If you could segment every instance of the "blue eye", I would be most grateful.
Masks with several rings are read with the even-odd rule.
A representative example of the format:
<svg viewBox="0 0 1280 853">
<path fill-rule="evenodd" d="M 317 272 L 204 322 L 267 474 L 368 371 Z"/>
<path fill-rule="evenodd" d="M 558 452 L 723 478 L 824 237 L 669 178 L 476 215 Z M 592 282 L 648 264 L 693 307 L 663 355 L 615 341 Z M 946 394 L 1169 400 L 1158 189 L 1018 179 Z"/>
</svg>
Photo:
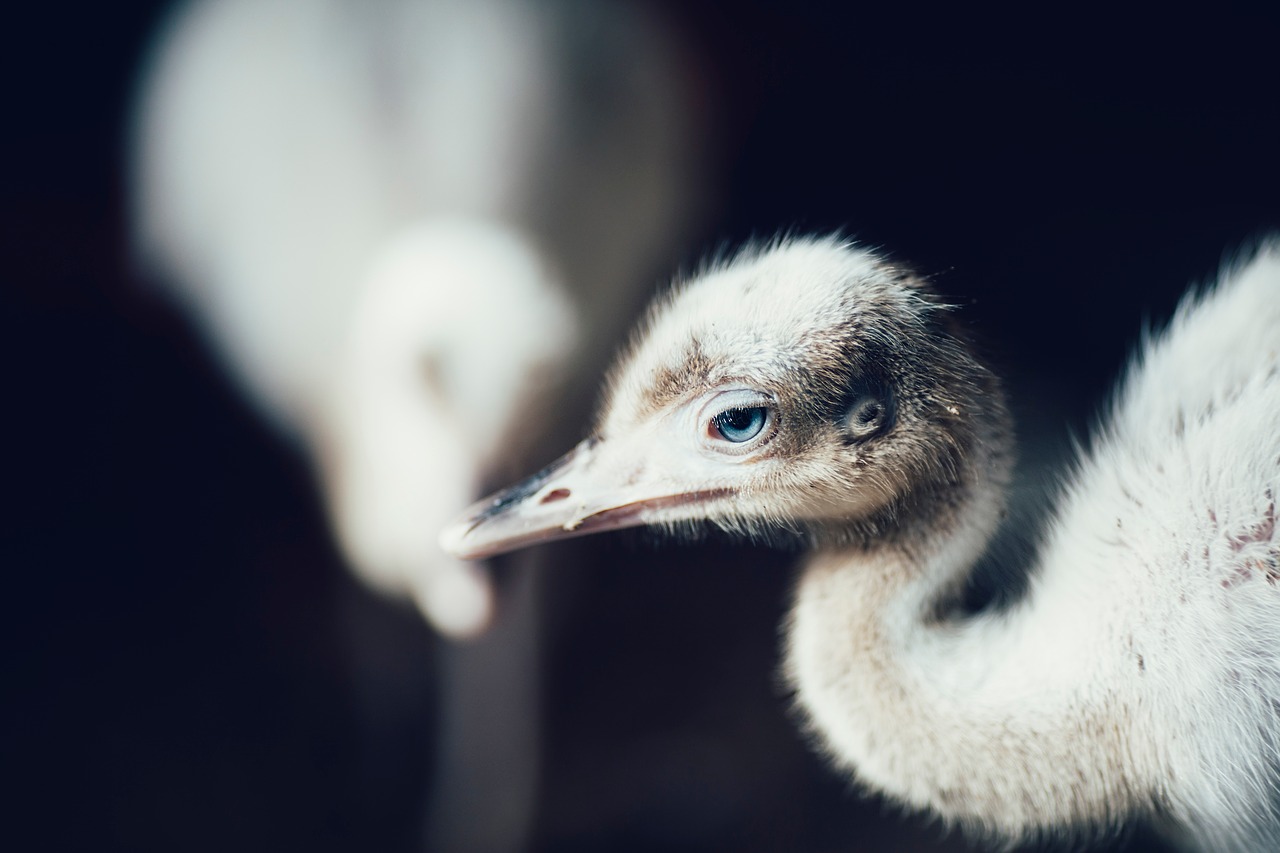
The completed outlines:
<svg viewBox="0 0 1280 853">
<path fill-rule="evenodd" d="M 757 437 L 764 427 L 767 419 L 767 408 L 758 407 L 731 408 L 715 416 L 711 422 L 712 431 L 720 437 L 730 442 L 742 443 Z"/>
</svg>

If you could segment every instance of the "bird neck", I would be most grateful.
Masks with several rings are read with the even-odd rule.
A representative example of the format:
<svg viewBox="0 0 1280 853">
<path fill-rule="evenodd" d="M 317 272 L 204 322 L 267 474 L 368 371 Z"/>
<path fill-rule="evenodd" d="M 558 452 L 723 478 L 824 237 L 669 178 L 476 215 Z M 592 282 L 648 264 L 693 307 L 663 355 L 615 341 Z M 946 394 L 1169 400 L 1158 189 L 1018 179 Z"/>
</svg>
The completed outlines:
<svg viewBox="0 0 1280 853">
<path fill-rule="evenodd" d="M 1116 766 L 1127 736 L 1114 722 L 1118 715 L 1111 698 L 1098 689 L 1098 662 L 1076 635 L 1090 630 L 1085 617 L 1056 618 L 1070 605 L 1043 600 L 1034 582 L 1024 598 L 1003 610 L 964 614 L 957 605 L 973 566 L 985 551 L 1001 517 L 1008 464 L 999 444 L 978 443 L 979 449 L 947 489 L 947 501 L 915 500 L 916 511 L 899 517 L 894 534 L 816 552 L 800 578 L 789 628 L 786 669 L 801 707 L 830 755 L 868 784 L 915 808 L 931 809 L 946 819 L 1017 839 L 1051 825 L 1108 827 L 1141 799 L 1128 767 L 1100 775 L 1095 768 Z"/>
</svg>

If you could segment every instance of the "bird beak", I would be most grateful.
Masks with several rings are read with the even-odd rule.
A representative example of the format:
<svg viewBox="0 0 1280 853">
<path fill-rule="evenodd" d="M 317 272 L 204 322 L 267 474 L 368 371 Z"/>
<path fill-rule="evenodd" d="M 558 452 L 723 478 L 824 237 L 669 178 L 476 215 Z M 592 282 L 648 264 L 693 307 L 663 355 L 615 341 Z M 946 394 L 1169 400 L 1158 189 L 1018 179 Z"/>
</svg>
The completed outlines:
<svg viewBox="0 0 1280 853">
<path fill-rule="evenodd" d="M 461 518 L 443 530 L 438 541 L 446 552 L 464 559 L 481 559 L 537 543 L 659 522 L 674 518 L 671 509 L 727 495 L 727 488 L 687 492 L 669 478 L 646 473 L 645 466 L 635 464 L 636 455 L 598 439 L 587 439 L 542 471 L 469 507 Z M 650 472 L 668 467 L 649 467 Z"/>
</svg>

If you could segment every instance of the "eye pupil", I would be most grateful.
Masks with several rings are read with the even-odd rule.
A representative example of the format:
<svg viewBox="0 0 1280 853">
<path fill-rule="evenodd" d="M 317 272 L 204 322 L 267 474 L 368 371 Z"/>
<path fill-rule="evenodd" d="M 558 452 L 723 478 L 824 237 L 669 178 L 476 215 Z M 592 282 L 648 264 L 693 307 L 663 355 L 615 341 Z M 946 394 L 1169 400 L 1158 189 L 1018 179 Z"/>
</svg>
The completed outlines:
<svg viewBox="0 0 1280 853">
<path fill-rule="evenodd" d="M 712 426 L 715 433 L 725 440 L 735 443 L 745 442 L 757 436 L 763 430 L 767 416 L 765 407 L 746 407 L 729 409 L 715 416 L 712 420 Z"/>
</svg>

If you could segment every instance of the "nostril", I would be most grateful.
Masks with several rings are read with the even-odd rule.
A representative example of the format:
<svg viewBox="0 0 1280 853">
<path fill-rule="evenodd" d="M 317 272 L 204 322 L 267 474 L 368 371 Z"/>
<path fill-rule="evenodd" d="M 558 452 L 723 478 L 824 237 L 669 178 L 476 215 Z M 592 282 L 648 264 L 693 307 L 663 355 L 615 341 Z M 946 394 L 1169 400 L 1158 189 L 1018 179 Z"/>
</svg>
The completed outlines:
<svg viewBox="0 0 1280 853">
<path fill-rule="evenodd" d="M 541 504 L 548 504 L 569 498 L 571 494 L 570 490 L 566 488 L 557 488 L 547 493 L 539 502 Z"/>
</svg>

